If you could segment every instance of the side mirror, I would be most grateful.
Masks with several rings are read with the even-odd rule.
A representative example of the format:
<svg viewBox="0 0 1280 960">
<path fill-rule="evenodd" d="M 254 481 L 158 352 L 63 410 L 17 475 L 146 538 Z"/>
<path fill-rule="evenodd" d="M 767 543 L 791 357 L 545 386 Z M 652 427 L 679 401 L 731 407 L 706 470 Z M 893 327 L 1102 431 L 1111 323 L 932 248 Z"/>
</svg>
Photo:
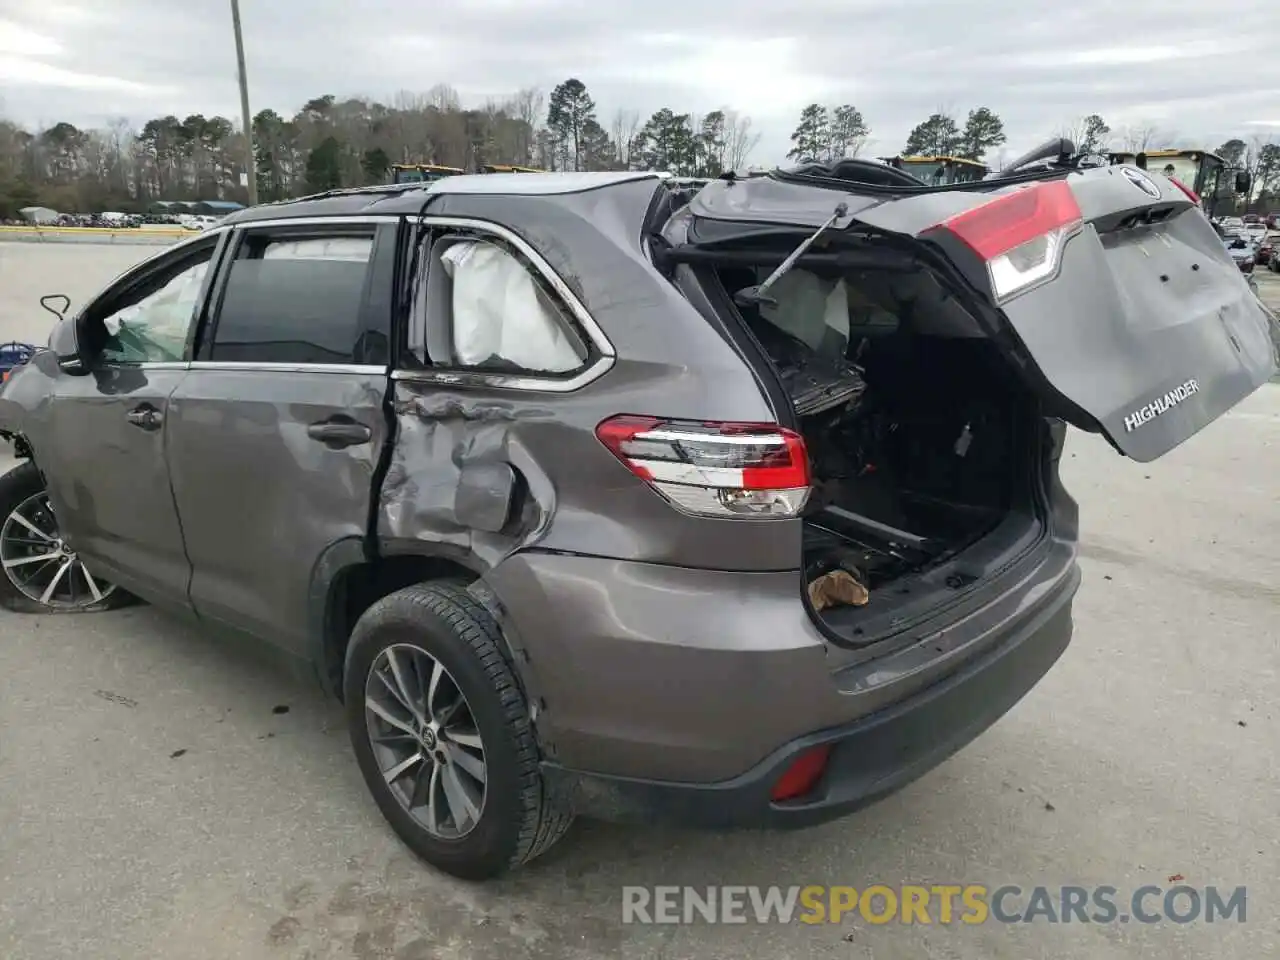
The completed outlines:
<svg viewBox="0 0 1280 960">
<path fill-rule="evenodd" d="M 90 373 L 89 365 L 79 349 L 76 320 L 72 318 L 64 318 L 57 323 L 50 335 L 48 347 L 55 357 L 60 370 L 67 375 L 80 376 Z"/>
<path fill-rule="evenodd" d="M 1252 179 L 1250 174 L 1246 171 L 1237 171 L 1235 175 L 1235 182 L 1234 184 L 1235 192 L 1239 194 L 1249 194 L 1252 184 Z"/>
</svg>

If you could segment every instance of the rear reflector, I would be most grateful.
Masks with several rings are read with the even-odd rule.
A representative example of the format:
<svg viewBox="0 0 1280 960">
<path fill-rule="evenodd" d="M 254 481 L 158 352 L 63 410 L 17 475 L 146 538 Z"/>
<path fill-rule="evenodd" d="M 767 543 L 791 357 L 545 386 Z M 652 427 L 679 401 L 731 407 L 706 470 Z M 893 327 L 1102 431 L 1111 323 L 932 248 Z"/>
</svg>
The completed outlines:
<svg viewBox="0 0 1280 960">
<path fill-rule="evenodd" d="M 996 300 L 1002 301 L 1050 279 L 1057 273 L 1064 243 L 1082 224 L 1083 218 L 1070 186 L 1065 180 L 1032 184 L 996 197 L 983 205 L 954 216 L 938 225 L 954 235 L 985 261 Z"/>
<path fill-rule="evenodd" d="M 811 792 L 825 771 L 830 756 L 831 748 L 829 744 L 823 744 L 802 752 L 787 768 L 771 790 L 771 799 L 776 803 L 801 797 Z"/>
<path fill-rule="evenodd" d="M 756 424 L 667 420 L 644 416 L 622 415 L 604 421 L 596 429 L 597 437 L 629 470 L 684 512 L 702 516 L 751 519 L 775 519 L 797 517 L 808 497 L 810 486 L 809 462 L 802 437 L 775 424 Z"/>
</svg>

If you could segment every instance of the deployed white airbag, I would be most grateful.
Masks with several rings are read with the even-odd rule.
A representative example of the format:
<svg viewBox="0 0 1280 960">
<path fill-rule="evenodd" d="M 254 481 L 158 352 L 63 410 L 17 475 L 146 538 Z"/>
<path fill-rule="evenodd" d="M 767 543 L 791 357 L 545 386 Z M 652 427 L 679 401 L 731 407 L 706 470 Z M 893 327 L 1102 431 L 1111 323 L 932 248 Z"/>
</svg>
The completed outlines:
<svg viewBox="0 0 1280 960">
<path fill-rule="evenodd" d="M 776 306 L 767 304 L 761 306 L 760 313 L 766 320 L 805 343 L 815 351 L 820 350 L 830 331 L 834 331 L 841 343 L 848 343 L 850 329 L 848 288 L 843 280 L 835 281 L 825 280 L 806 270 L 796 269 L 782 276 L 773 287 L 771 293 L 777 302 Z"/>
<path fill-rule="evenodd" d="M 520 261 L 497 245 L 479 241 L 463 241 L 452 244 L 441 255 L 441 261 L 452 282 L 452 338 L 455 361 L 464 366 L 478 366 L 497 360 L 530 371 L 557 373 L 572 371 L 580 366 L 583 358 L 563 328 L 555 308 Z"/>
</svg>

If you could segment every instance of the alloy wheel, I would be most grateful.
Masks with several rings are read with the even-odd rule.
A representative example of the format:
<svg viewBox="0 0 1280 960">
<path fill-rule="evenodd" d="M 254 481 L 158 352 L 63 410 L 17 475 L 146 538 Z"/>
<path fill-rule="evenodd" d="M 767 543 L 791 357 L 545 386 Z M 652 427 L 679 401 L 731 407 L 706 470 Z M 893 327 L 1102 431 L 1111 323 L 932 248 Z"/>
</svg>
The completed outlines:
<svg viewBox="0 0 1280 960">
<path fill-rule="evenodd" d="M 104 601 L 116 590 L 116 586 L 92 575 L 60 535 L 56 519 L 46 493 L 42 492 L 30 496 L 11 511 L 0 528 L 0 564 L 12 585 L 29 599 L 50 608 L 74 609 L 92 606 Z"/>
<path fill-rule="evenodd" d="M 381 651 L 370 668 L 365 687 L 366 727 L 376 761 L 389 790 L 408 813 L 427 832 L 437 839 L 458 840 L 472 831 L 483 814 L 486 794 L 487 772 L 483 742 L 465 695 L 446 668 L 432 655 L 412 644 L 394 644 Z"/>
</svg>

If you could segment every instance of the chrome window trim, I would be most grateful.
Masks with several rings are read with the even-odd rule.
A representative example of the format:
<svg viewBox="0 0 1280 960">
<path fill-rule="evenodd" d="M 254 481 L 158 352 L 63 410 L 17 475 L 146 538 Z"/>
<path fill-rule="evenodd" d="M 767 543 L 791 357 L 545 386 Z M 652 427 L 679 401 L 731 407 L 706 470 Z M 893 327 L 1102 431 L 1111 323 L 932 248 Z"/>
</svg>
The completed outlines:
<svg viewBox="0 0 1280 960">
<path fill-rule="evenodd" d="M 603 376 L 616 363 L 616 349 L 580 299 L 557 272 L 534 247 L 512 230 L 496 222 L 468 217 L 424 215 L 417 220 L 424 227 L 475 231 L 494 236 L 506 242 L 519 251 L 549 284 L 586 334 L 599 357 L 569 377 L 540 376 L 529 373 L 514 374 L 486 372 L 463 368 L 397 369 L 390 374 L 393 380 L 411 382 L 436 383 L 449 386 L 476 386 L 538 392 L 567 393 L 578 390 Z"/>
<path fill-rule="evenodd" d="M 509 374 L 459 370 L 415 370 L 397 369 L 392 371 L 391 378 L 396 381 L 420 383 L 431 383 L 453 387 L 482 387 L 533 392 L 568 393 L 578 390 L 603 376 L 614 364 L 614 357 L 602 357 L 570 378 L 556 379 L 517 374 Z"/>
<path fill-rule="evenodd" d="M 244 221 L 231 224 L 229 228 L 241 231 L 248 231 L 262 228 L 275 229 L 292 226 L 304 227 L 309 226 L 374 225 L 389 223 L 396 223 L 407 217 L 402 214 L 380 214 L 378 215 L 324 216 L 315 217 L 305 216 Z"/>
<path fill-rule="evenodd" d="M 334 363 L 261 362 L 214 361 L 193 361 L 188 365 L 191 371 L 253 372 L 274 373 L 314 373 L 367 375 L 371 374 L 386 375 L 388 369 L 387 365 L 377 365 Z"/>
<path fill-rule="evenodd" d="M 190 367 L 188 361 L 142 361 L 138 362 L 103 360 L 100 365 L 105 368 L 116 369 L 178 370 L 186 370 Z"/>
<path fill-rule="evenodd" d="M 103 366 L 115 369 L 126 369 L 193 371 L 255 372 L 278 373 L 282 372 L 375 375 L 387 375 L 388 365 L 375 365 L 328 363 L 289 363 L 240 361 L 145 361 L 139 362 L 115 361 L 104 362 Z"/>
</svg>

